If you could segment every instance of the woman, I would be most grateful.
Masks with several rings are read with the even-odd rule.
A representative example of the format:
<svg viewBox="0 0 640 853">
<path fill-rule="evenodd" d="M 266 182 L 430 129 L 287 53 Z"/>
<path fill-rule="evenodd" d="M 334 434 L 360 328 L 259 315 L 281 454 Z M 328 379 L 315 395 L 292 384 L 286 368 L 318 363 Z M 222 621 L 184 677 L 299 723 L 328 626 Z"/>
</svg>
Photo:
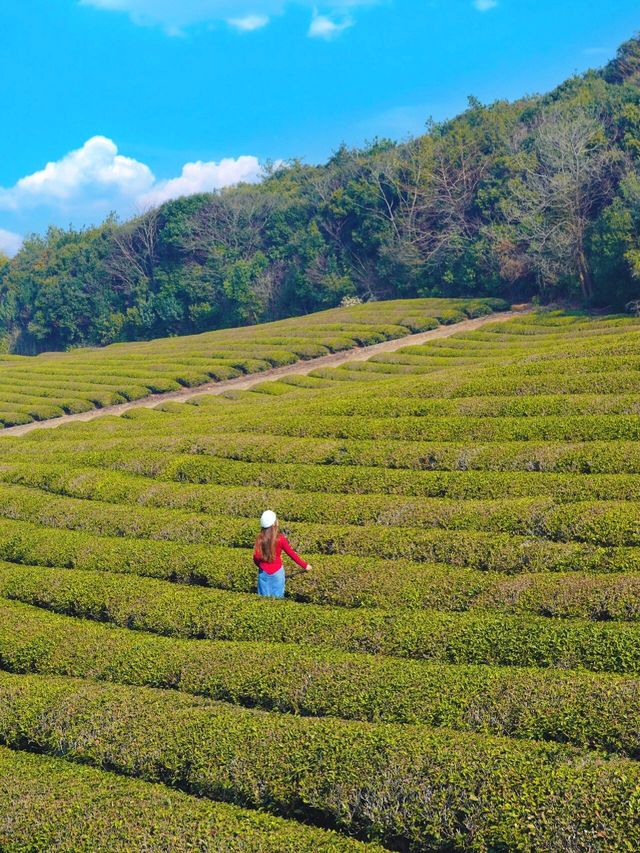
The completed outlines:
<svg viewBox="0 0 640 853">
<path fill-rule="evenodd" d="M 282 563 L 281 554 L 282 550 L 303 569 L 308 572 L 312 567 L 300 557 L 293 549 L 284 535 L 279 532 L 277 517 L 273 511 L 267 509 L 262 515 L 260 521 L 261 530 L 256 539 L 254 555 L 254 561 L 258 569 L 258 595 L 283 599 L 285 591 L 285 573 Z"/>
</svg>

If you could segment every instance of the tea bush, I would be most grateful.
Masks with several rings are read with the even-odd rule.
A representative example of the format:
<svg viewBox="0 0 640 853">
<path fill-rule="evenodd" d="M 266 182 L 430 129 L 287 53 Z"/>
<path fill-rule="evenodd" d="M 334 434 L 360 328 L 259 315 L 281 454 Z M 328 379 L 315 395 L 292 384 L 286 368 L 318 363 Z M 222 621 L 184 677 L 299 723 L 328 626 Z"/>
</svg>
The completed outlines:
<svg viewBox="0 0 640 853">
<path fill-rule="evenodd" d="M 71 414 L 113 404 L 121 398 L 132 400 L 185 387 L 195 387 L 212 381 L 220 381 L 309 358 L 405 336 L 419 329 L 425 330 L 506 309 L 509 305 L 498 299 L 455 300 L 416 299 L 363 304 L 355 315 L 352 308 L 338 309 L 238 330 L 225 330 L 148 342 L 117 344 L 100 349 L 77 349 L 67 353 L 43 353 L 35 358 L 0 355 L 0 428 L 28 423 L 41 417 L 9 407 L 8 397 L 26 389 L 39 402 L 53 401 L 55 408 L 37 410 L 39 415 L 61 417 L 61 410 Z M 77 391 L 77 402 L 70 402 L 68 391 Z"/>
<path fill-rule="evenodd" d="M 82 827 L 90 850 L 129 838 L 137 820 L 142 847 L 173 832 L 184 846 L 217 828 L 209 849 L 351 849 L 347 835 L 403 851 L 633 851 L 639 847 L 640 537 L 640 323 L 635 319 L 552 312 L 535 313 L 335 368 L 254 383 L 254 387 L 147 408 L 0 441 L 0 667 L 0 739 L 23 764 L 0 763 L 0 849 L 28 849 L 27 826 L 45 850 L 52 837 L 76 840 Z M 128 399 L 269 367 L 385 339 L 497 307 L 437 301 L 363 304 L 271 326 L 30 359 L 1 358 L 0 415 L 33 417 Z M 289 572 L 286 601 L 258 599 L 251 552 L 260 512 L 274 508 L 291 543 L 314 565 L 311 573 Z M 53 768 L 41 787 L 29 765 Z M 54 787 L 68 770 L 68 796 Z M 232 801 L 239 810 L 227 811 L 212 799 Z M 26 818 L 22 801 L 41 811 Z"/>
<path fill-rule="evenodd" d="M 583 747 L 598 748 L 639 758 L 640 740 L 637 727 L 637 709 L 640 698 L 640 679 L 578 672 L 427 663 L 287 644 L 213 641 L 188 641 L 111 628 L 81 620 L 72 620 L 20 604 L 0 602 L 0 667 L 9 672 L 84 677 L 133 685 L 175 689 L 192 694 L 273 711 L 378 722 L 421 723 L 464 730 L 573 743 Z"/>
<path fill-rule="evenodd" d="M 165 786 L 119 776 L 90 767 L 75 765 L 61 759 L 0 748 L 0 848 L 7 853 L 55 850 L 59 853 L 130 853 L 134 843 L 139 850 L 170 850 L 174 853 L 192 853 L 203 850 L 228 851 L 232 853 L 258 853 L 270 849 L 291 853 L 353 853 L 382 850 L 375 844 L 364 844 L 329 831 L 324 831 L 223 803 L 216 803 L 169 789 Z"/>
<path fill-rule="evenodd" d="M 595 672 L 640 673 L 640 626 L 621 622 L 593 622 L 576 619 L 552 619 L 519 614 L 515 616 L 491 612 L 450 613 L 427 610 L 348 609 L 291 602 L 261 601 L 254 596 L 219 590 L 180 586 L 153 579 L 50 568 L 0 566 L 0 595 L 72 616 L 79 616 L 170 636 L 241 641 L 301 643 L 335 648 L 340 650 L 455 663 L 572 668 L 586 668 Z"/>
<path fill-rule="evenodd" d="M 93 683 L 89 681 L 0 674 L 0 742 L 16 747 L 28 743 L 39 750 L 148 781 L 164 783 L 202 797 L 227 800 L 245 806 L 267 806 L 290 818 L 310 813 L 342 831 L 419 850 L 439 844 L 460 847 L 561 849 L 590 850 L 594 832 L 605 849 L 632 849 L 640 843 L 639 801 L 640 766 L 624 758 L 603 759 L 596 753 L 584 753 L 565 746 L 451 732 L 436 729 L 278 715 L 242 709 L 164 691 Z M 400 785 L 402 806 L 396 808 Z"/>
</svg>

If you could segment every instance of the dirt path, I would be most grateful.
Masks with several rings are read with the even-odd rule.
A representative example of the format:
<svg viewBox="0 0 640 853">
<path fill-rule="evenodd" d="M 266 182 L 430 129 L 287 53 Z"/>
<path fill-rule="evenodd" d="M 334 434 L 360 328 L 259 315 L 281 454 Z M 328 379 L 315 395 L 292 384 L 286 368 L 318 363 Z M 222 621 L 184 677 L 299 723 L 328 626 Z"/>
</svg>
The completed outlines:
<svg viewBox="0 0 640 853">
<path fill-rule="evenodd" d="M 8 428 L 0 431 L 0 437 L 20 436 L 37 429 L 48 429 L 75 422 L 85 422 L 108 415 L 118 416 L 134 408 L 151 408 L 168 401 L 183 402 L 193 397 L 205 394 L 218 395 L 230 389 L 246 390 L 261 382 L 295 374 L 305 375 L 320 367 L 337 367 L 348 362 L 366 360 L 377 354 L 393 352 L 405 346 L 417 345 L 448 337 L 462 331 L 474 330 L 488 323 L 506 320 L 529 313 L 534 309 L 523 305 L 521 310 L 500 312 L 450 325 L 440 326 L 436 329 L 403 337 L 364 347 L 359 347 L 309 360 L 302 360 L 292 364 L 224 381 L 215 381 L 192 388 L 185 388 L 177 391 L 151 395 L 136 401 L 100 408 L 85 412 Z"/>
</svg>

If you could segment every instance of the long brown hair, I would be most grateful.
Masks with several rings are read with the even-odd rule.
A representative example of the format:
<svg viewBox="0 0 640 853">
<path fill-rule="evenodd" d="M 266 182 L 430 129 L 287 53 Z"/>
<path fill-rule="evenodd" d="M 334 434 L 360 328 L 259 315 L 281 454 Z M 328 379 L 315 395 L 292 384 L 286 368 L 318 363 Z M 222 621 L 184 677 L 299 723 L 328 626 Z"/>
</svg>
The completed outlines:
<svg viewBox="0 0 640 853">
<path fill-rule="evenodd" d="M 266 562 L 270 563 L 274 561 L 276 554 L 276 545 L 279 532 L 278 523 L 276 522 L 271 527 L 262 529 L 258 535 L 255 543 L 256 551 L 260 559 Z"/>
</svg>

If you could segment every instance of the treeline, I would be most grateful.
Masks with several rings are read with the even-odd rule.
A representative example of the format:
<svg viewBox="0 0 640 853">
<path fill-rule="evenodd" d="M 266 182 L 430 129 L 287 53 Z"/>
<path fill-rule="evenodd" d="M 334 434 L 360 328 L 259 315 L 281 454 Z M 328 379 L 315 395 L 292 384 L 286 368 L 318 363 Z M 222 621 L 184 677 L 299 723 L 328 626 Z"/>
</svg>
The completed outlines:
<svg viewBox="0 0 640 853">
<path fill-rule="evenodd" d="M 606 68 L 574 77 L 549 94 L 484 106 L 471 97 L 467 111 L 449 122 L 430 125 L 423 136 L 401 144 L 379 139 L 364 149 L 340 148 L 325 165 L 317 167 L 295 162 L 269 169 L 263 183 L 181 198 L 122 224 L 112 217 L 98 227 L 81 230 L 50 228 L 45 236 L 31 236 L 14 260 L 0 259 L 0 339 L 5 349 L 22 353 L 202 331 L 290 316 L 337 305 L 346 297 L 369 299 L 422 296 L 497 296 L 517 301 L 534 298 L 543 302 L 560 299 L 621 309 L 640 297 L 640 37 L 626 42 Z"/>
</svg>

